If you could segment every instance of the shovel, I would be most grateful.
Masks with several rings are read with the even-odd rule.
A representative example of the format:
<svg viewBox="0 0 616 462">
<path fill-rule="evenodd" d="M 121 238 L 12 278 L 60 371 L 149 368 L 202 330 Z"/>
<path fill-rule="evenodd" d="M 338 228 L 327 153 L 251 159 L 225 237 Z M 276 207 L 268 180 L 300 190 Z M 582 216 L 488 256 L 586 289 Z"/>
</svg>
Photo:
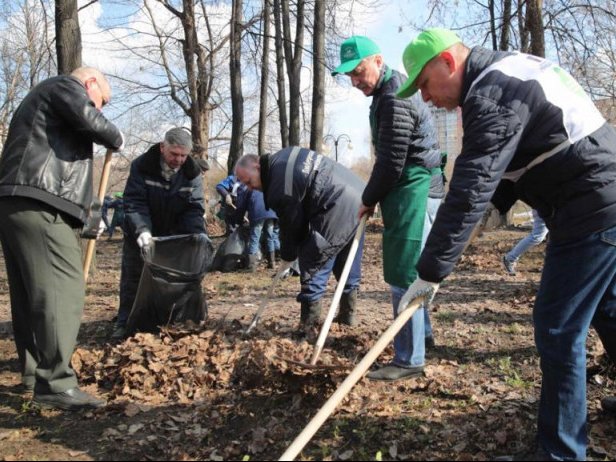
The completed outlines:
<svg viewBox="0 0 616 462">
<path fill-rule="evenodd" d="M 407 308 L 400 312 L 398 316 L 385 332 L 381 336 L 374 345 L 317 413 L 284 453 L 279 460 L 284 461 L 289 461 L 294 460 L 301 451 L 354 386 L 363 376 L 372 364 L 389 344 L 400 330 L 424 302 L 425 296 L 415 298 Z"/>
<path fill-rule="evenodd" d="M 98 192 L 98 198 L 101 204 L 103 203 L 106 191 L 111 168 L 111 163 L 113 151 L 111 150 L 107 150 L 105 156 Z M 85 282 L 87 283 L 92 259 L 95 249 L 96 239 L 89 239 L 87 245 L 84 261 L 83 268 Z"/>
<path fill-rule="evenodd" d="M 336 287 L 335 293 L 325 320 L 315 345 L 310 363 L 314 367 L 322 351 L 330 329 L 337 308 L 339 303 L 347 280 L 356 254 L 358 249 L 360 240 L 366 224 L 367 215 L 364 215 L 361 220 L 358 226 L 340 278 Z"/>
</svg>

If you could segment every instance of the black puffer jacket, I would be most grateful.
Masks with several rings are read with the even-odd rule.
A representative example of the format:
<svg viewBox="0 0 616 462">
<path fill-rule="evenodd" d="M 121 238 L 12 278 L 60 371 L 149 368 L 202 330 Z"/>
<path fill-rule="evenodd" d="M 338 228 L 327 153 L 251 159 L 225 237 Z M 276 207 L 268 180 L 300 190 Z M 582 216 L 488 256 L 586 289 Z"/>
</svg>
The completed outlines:
<svg viewBox="0 0 616 462">
<path fill-rule="evenodd" d="M 279 217 L 281 249 L 281 257 L 287 261 L 292 261 L 299 257 L 302 271 L 312 276 L 328 260 L 339 252 L 353 237 L 359 223 L 358 212 L 365 183 L 350 170 L 328 158 L 307 149 L 288 147 L 270 156 L 261 156 L 260 161 L 265 206 L 274 210 Z"/>
<path fill-rule="evenodd" d="M 124 199 L 125 219 L 124 223 L 125 231 L 136 238 L 143 232 L 148 231 L 154 236 L 166 236 L 180 234 L 196 234 L 205 233 L 205 224 L 203 216 L 205 211 L 201 171 L 197 163 L 189 156 L 178 172 L 170 180 L 166 180 L 162 175 L 160 144 L 155 144 L 146 152 L 132 162 L 130 173 L 124 192 Z"/>
<path fill-rule="evenodd" d="M 33 88 L 24 99 L 13 116 L 0 161 L 0 196 L 21 196 L 36 199 L 51 206 L 75 219 L 85 224 L 92 199 L 92 171 L 93 141 L 110 149 L 118 149 L 122 143 L 121 132 L 99 112 L 87 95 L 84 85 L 76 78 L 69 76 L 59 76 L 45 80 Z"/>
<path fill-rule="evenodd" d="M 611 227 L 616 223 L 616 131 L 607 123 L 576 81 L 562 69 L 543 59 L 518 53 L 493 52 L 479 47 L 472 50 L 466 64 L 461 98 L 463 114 L 464 141 L 461 154 L 457 159 L 448 195 L 441 206 L 417 268 L 422 279 L 438 283 L 453 270 L 475 225 L 481 218 L 501 179 L 506 179 L 513 183 L 503 184 L 494 200 L 500 211 L 504 212 L 519 198 L 537 210 L 548 226 L 552 242 L 575 240 Z"/>
<path fill-rule="evenodd" d="M 362 202 L 368 206 L 372 206 L 384 199 L 397 183 L 406 165 L 414 164 L 431 169 L 441 166 L 441 153 L 438 147 L 437 135 L 430 110 L 417 94 L 409 99 L 396 98 L 396 91 L 406 79 L 401 73 L 384 66 L 380 80 L 373 94 L 373 99 L 370 108 L 370 118 L 372 133 L 372 141 L 375 147 L 376 161 L 369 182 L 362 196 Z M 433 198 L 444 198 L 444 186 L 441 174 L 432 175 L 429 195 Z"/>
</svg>

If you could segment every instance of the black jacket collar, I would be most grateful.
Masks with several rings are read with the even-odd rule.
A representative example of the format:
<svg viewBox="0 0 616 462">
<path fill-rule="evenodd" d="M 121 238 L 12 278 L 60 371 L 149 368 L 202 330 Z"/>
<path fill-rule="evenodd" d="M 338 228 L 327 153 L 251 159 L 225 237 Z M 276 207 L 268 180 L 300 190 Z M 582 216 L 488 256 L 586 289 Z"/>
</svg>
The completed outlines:
<svg viewBox="0 0 616 462">
<path fill-rule="evenodd" d="M 471 49 L 471 51 L 466 61 L 462 87 L 462 91 L 459 105 L 463 105 L 472 84 L 485 68 L 511 54 L 510 52 L 493 51 L 478 46 Z"/>
<path fill-rule="evenodd" d="M 152 176 L 161 176 L 161 170 L 160 161 L 161 157 L 160 142 L 151 146 L 143 155 L 138 169 L 143 173 Z M 182 166 L 179 173 L 182 173 L 188 180 L 192 180 L 198 176 L 201 172 L 201 170 L 195 160 L 190 155 Z"/>
</svg>

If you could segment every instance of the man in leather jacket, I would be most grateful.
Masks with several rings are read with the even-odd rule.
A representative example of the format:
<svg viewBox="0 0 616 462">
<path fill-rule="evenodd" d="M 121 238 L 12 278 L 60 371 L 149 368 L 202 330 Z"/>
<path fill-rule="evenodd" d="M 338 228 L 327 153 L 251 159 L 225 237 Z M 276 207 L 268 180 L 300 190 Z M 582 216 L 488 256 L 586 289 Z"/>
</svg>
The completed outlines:
<svg viewBox="0 0 616 462">
<path fill-rule="evenodd" d="M 81 250 L 74 230 L 87 222 L 92 200 L 92 173 L 93 141 L 115 151 L 123 146 L 123 137 L 120 131 L 101 114 L 101 108 L 110 101 L 111 91 L 104 74 L 93 68 L 79 68 L 71 74 L 53 77 L 38 84 L 28 93 L 13 115 L 0 162 L 0 235 L 9 281 L 13 327 L 24 387 L 34 390 L 34 402 L 41 406 L 72 410 L 101 407 L 104 402 L 80 390 L 70 363 L 78 332 L 85 299 L 85 289 Z"/>
</svg>

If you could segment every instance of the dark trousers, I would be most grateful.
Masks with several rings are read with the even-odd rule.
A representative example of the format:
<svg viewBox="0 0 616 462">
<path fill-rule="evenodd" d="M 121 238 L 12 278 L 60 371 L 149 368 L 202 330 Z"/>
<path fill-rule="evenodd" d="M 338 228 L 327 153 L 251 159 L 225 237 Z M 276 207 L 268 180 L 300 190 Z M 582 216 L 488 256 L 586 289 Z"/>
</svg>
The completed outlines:
<svg viewBox="0 0 616 462">
<path fill-rule="evenodd" d="M 81 251 L 75 232 L 59 212 L 46 204 L 27 198 L 0 198 L 0 238 L 4 254 L 9 284 L 13 327 L 16 346 L 22 370 L 22 381 L 27 385 L 34 384 L 36 393 L 59 393 L 77 386 L 77 380 L 70 363 L 75 346 L 85 299 L 85 289 Z"/>
<path fill-rule="evenodd" d="M 125 235 L 123 243 L 120 289 L 120 301 L 118 315 L 117 324 L 125 326 L 129 316 L 136 296 L 141 275 L 144 265 L 140 250 L 134 238 L 129 235 Z"/>
</svg>

